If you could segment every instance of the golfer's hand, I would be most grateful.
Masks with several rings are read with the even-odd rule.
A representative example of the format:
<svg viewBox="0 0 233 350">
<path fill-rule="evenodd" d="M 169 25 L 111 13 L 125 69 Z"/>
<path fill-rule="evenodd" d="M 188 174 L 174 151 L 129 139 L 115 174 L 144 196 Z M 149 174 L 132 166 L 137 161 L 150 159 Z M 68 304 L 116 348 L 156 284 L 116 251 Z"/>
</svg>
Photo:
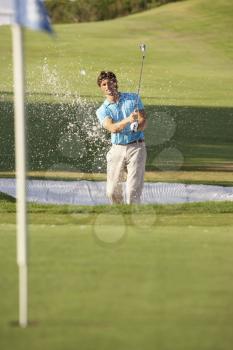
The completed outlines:
<svg viewBox="0 0 233 350">
<path fill-rule="evenodd" d="M 132 112 L 129 117 L 130 121 L 130 123 L 131 123 L 135 122 L 138 118 L 138 113 L 136 110 Z"/>
</svg>

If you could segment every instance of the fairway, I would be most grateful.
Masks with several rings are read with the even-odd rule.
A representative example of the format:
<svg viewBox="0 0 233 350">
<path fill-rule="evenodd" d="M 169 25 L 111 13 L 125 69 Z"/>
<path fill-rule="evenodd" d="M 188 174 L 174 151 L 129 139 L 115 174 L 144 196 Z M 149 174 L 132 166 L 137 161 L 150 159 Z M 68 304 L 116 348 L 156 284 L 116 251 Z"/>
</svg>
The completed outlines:
<svg viewBox="0 0 233 350">
<path fill-rule="evenodd" d="M 120 349 L 201 350 L 230 350 L 232 343 L 232 329 L 233 315 L 231 310 L 233 289 L 232 271 L 233 257 L 232 214 L 228 206 L 229 213 L 214 213 L 219 207 L 213 204 L 211 210 L 194 215 L 190 211 L 176 214 L 172 207 L 163 214 L 159 208 L 154 207 L 153 211 L 144 208 L 140 217 L 136 209 L 126 209 L 129 214 L 123 214 L 123 210 L 117 210 L 111 215 L 100 210 L 99 214 L 76 213 L 70 207 L 70 214 L 55 214 L 55 208 L 45 214 L 32 211 L 30 215 L 29 260 L 30 264 L 29 283 L 30 296 L 29 315 L 32 324 L 26 331 L 11 325 L 17 319 L 17 268 L 15 260 L 15 225 L 10 223 L 13 214 L 1 214 L 0 236 L 2 253 L 0 259 L 1 288 L 0 347 L 6 350 L 31 348 L 48 350 L 79 349 Z"/>
<path fill-rule="evenodd" d="M 30 97 L 37 101 L 42 94 L 53 100 L 58 97 L 71 98 L 71 94 L 79 92 L 81 96 L 86 96 L 100 100 L 101 96 L 96 85 L 97 74 L 102 70 L 111 69 L 115 71 L 119 77 L 120 86 L 122 90 L 135 90 L 139 78 L 140 56 L 138 49 L 139 43 L 144 42 L 148 45 L 148 49 L 143 76 L 142 96 L 147 105 L 210 106 L 232 107 L 232 59 L 233 55 L 232 48 L 233 36 L 232 25 L 233 3 L 229 0 L 192 0 L 188 0 L 163 6 L 141 13 L 113 20 L 99 22 L 58 25 L 53 26 L 57 36 L 53 38 L 41 33 L 26 31 L 26 41 L 25 45 L 27 65 L 28 81 L 27 91 Z M 0 83 L 0 90 L 4 91 L 9 95 L 12 91 L 11 50 L 10 29 L 2 27 L 0 34 L 2 38 L 0 48 L 4 53 L 0 59 L 0 69 L 3 78 Z M 86 75 L 79 74 L 84 68 Z"/>
</svg>

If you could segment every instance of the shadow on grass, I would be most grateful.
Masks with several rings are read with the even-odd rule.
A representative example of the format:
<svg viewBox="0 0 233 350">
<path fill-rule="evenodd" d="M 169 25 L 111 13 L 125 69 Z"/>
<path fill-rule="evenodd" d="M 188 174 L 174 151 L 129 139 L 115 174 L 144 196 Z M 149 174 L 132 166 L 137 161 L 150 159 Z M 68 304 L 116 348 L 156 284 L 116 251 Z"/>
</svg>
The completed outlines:
<svg viewBox="0 0 233 350">
<path fill-rule="evenodd" d="M 0 192 L 0 202 L 5 201 L 3 202 L 8 202 L 15 203 L 16 201 L 17 200 L 13 197 L 5 193 Z"/>
<path fill-rule="evenodd" d="M 186 106 L 182 107 L 172 106 L 147 106 L 147 113 L 149 120 L 147 132 L 147 146 L 148 150 L 147 169 L 152 170 L 160 169 L 161 170 L 176 170 L 180 169 L 185 170 L 227 170 L 232 171 L 233 159 L 233 140 L 232 136 L 233 124 L 233 108 L 193 107 Z"/>
<path fill-rule="evenodd" d="M 233 122 L 233 108 L 225 108 L 177 106 L 146 106 L 148 121 L 148 127 L 145 131 L 148 155 L 146 166 L 147 170 L 225 170 L 232 170 L 233 142 L 232 138 Z M 26 109 L 28 132 L 27 138 L 29 170 L 60 170 L 90 172 L 105 172 L 106 168 L 105 156 L 110 146 L 110 137 L 99 125 L 95 115 L 95 111 L 99 104 L 86 102 L 73 104 L 65 103 L 28 103 Z M 15 159 L 13 105 L 12 101 L 0 101 L 0 171 L 13 171 L 15 167 Z"/>
</svg>

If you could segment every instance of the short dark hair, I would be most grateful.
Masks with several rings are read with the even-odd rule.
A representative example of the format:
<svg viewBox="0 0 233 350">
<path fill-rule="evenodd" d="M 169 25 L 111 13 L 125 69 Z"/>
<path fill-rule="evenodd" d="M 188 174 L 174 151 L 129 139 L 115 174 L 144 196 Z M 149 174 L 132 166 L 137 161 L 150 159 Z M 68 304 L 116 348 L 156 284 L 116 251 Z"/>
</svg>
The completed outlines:
<svg viewBox="0 0 233 350">
<path fill-rule="evenodd" d="M 117 80 L 116 76 L 113 72 L 109 71 L 101 71 L 97 79 L 97 83 L 99 87 L 101 85 L 101 81 L 104 80 L 108 79 L 116 83 L 117 85 Z"/>
</svg>

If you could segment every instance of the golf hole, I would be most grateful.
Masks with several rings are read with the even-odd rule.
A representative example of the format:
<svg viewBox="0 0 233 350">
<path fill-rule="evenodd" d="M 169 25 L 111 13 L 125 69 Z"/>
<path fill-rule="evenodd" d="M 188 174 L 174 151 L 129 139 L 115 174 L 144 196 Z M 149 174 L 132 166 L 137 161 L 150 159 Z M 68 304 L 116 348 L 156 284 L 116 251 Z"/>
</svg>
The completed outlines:
<svg viewBox="0 0 233 350">
<path fill-rule="evenodd" d="M 12 320 L 14 321 L 10 321 L 9 323 L 11 327 L 18 328 L 16 327 L 21 328 L 34 327 L 38 326 L 39 322 L 40 321 L 34 320 L 29 320 L 27 324 L 28 325 L 22 326 L 20 325 L 19 320 Z"/>
</svg>

